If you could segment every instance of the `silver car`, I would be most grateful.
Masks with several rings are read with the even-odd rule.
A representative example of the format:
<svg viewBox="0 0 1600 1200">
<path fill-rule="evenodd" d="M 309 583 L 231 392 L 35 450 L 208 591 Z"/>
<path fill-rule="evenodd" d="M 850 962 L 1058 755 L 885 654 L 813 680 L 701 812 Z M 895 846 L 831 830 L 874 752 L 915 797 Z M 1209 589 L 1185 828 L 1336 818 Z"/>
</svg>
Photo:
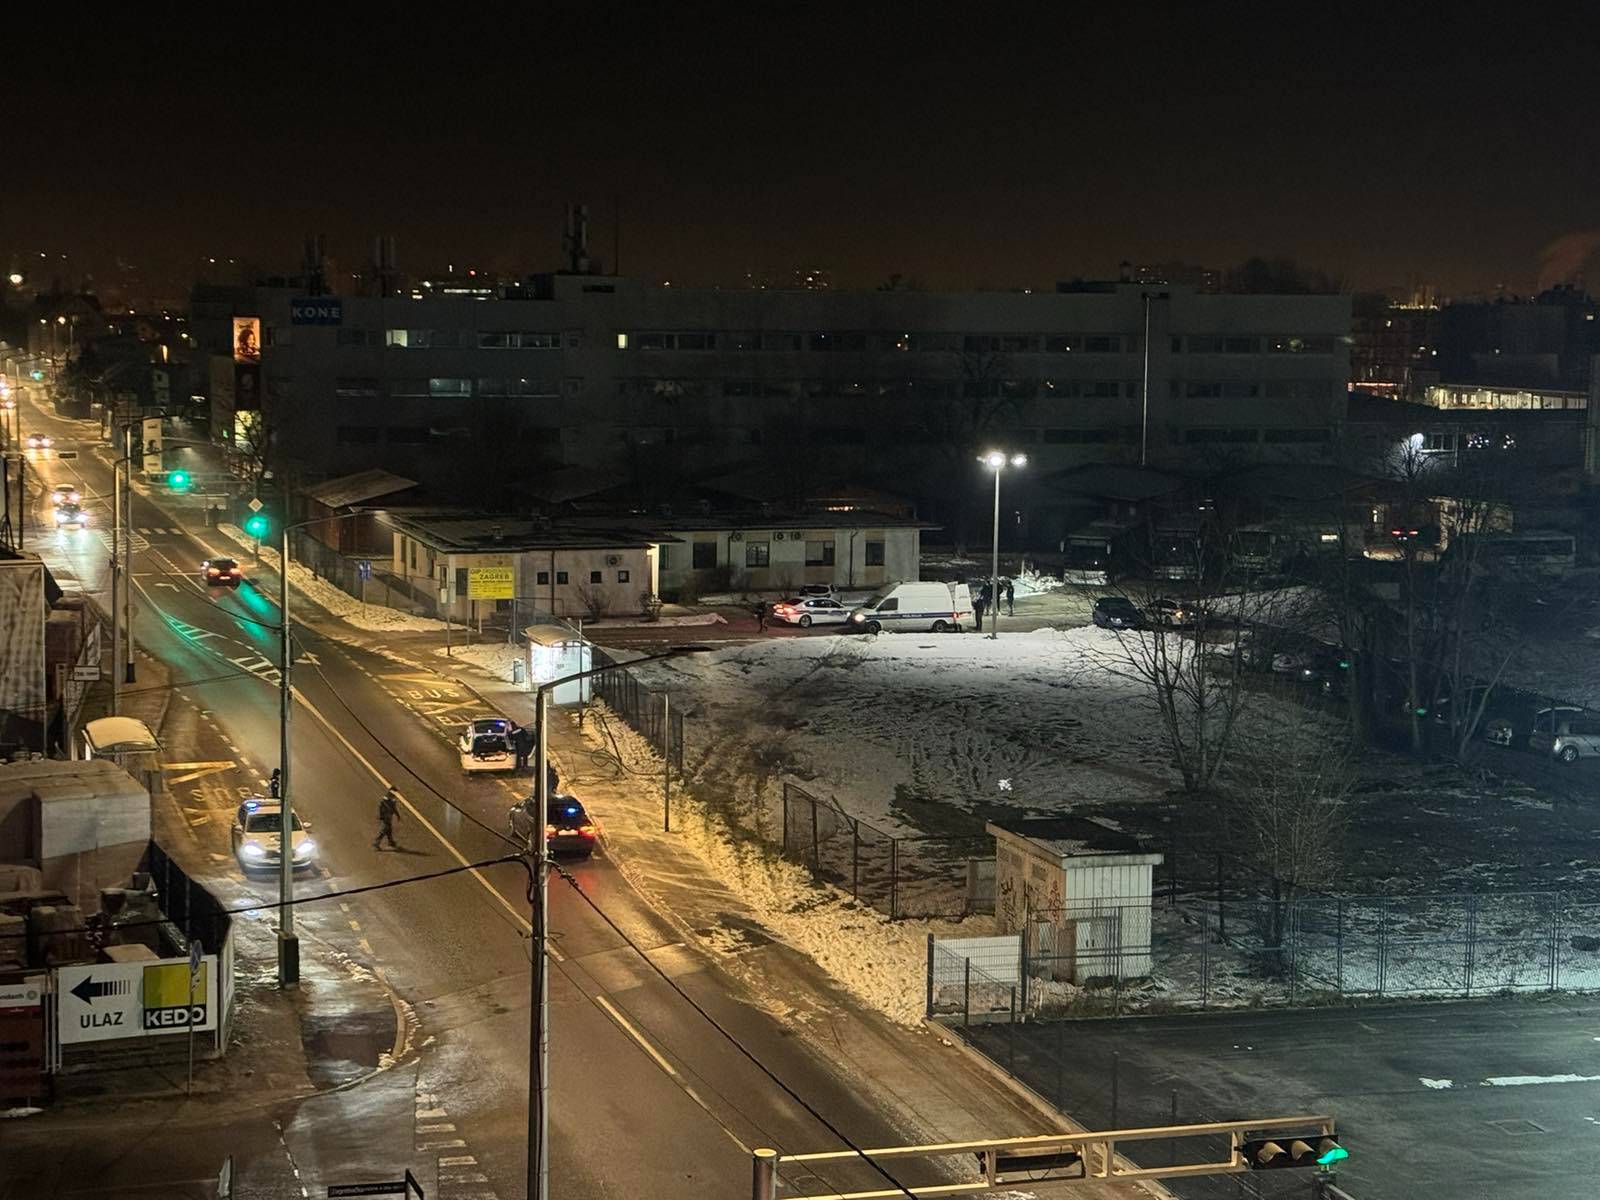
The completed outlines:
<svg viewBox="0 0 1600 1200">
<path fill-rule="evenodd" d="M 1600 756 L 1600 714 L 1592 714 L 1576 708 L 1559 707 L 1540 710 L 1535 716 L 1529 743 L 1531 749 L 1537 753 L 1548 753 L 1562 762 L 1571 763 L 1581 758 Z"/>
</svg>

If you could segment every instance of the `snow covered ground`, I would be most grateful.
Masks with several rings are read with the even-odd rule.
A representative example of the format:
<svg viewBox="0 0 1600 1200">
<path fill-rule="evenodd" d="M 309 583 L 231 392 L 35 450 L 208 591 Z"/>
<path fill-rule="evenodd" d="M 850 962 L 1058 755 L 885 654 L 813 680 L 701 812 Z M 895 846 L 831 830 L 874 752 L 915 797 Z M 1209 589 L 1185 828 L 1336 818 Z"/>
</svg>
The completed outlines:
<svg viewBox="0 0 1600 1200">
<path fill-rule="evenodd" d="M 907 835 L 982 831 L 982 820 L 1000 813 L 1062 813 L 1110 799 L 1157 799 L 1178 782 L 1147 686 L 1106 669 L 1121 653 L 1115 634 L 1093 627 L 1002 634 L 997 641 L 971 634 L 894 634 L 771 639 L 679 659 L 640 672 L 653 684 L 669 684 L 685 718 L 690 768 L 728 791 L 787 775 L 889 833 Z"/>
<path fill-rule="evenodd" d="M 437 632 L 443 637 L 446 627 L 443 621 L 415 616 L 377 604 L 364 604 L 329 582 L 316 576 L 307 567 L 292 561 L 289 571 L 289 582 L 292 589 L 324 610 L 357 628 L 372 632 Z M 217 527 L 223 535 L 243 548 L 253 550 L 257 542 L 239 528 L 230 524 L 222 524 Z M 276 570 L 280 557 L 277 550 L 261 545 L 261 560 Z"/>
<path fill-rule="evenodd" d="M 514 682 L 514 667 L 519 663 L 526 663 L 526 647 L 500 642 L 484 642 L 465 645 L 453 645 L 448 652 L 443 645 L 432 651 L 436 655 L 470 663 L 488 675 L 503 682 Z"/>
</svg>

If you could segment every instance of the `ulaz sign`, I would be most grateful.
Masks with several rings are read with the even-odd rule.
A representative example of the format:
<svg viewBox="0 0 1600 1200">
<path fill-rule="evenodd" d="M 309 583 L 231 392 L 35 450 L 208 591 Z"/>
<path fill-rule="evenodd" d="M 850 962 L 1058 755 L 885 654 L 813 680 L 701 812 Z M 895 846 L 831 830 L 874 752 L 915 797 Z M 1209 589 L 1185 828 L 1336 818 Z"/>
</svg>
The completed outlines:
<svg viewBox="0 0 1600 1200">
<path fill-rule="evenodd" d="M 203 958 L 191 992 L 190 965 L 187 958 L 145 962 L 64 967 L 58 970 L 57 988 L 62 1000 L 58 1007 L 59 1040 L 64 1044 L 149 1036 L 215 1029 L 217 1001 L 215 983 L 216 955 Z"/>
</svg>

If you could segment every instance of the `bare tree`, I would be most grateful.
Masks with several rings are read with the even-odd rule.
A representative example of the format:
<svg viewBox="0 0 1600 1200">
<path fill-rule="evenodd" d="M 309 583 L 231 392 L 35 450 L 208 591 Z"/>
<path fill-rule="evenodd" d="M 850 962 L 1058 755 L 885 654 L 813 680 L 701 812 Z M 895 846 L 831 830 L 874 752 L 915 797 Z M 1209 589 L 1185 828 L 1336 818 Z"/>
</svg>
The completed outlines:
<svg viewBox="0 0 1600 1200">
<path fill-rule="evenodd" d="M 1167 745 L 1188 794 L 1210 791 L 1225 761 L 1236 725 L 1247 700 L 1243 663 L 1238 653 L 1219 653 L 1213 634 L 1225 623 L 1219 615 L 1202 606 L 1192 629 L 1115 629 L 1115 643 L 1100 655 L 1101 664 L 1111 673 L 1133 681 L 1146 688 L 1159 714 Z"/>
<path fill-rule="evenodd" d="M 945 473 L 941 490 L 947 494 L 954 511 L 950 524 L 958 553 L 964 553 L 975 488 L 951 483 L 955 480 L 978 479 L 975 460 L 988 438 L 1019 415 L 1018 398 L 1006 384 L 1011 361 L 1006 354 L 988 350 L 964 349 L 953 353 L 957 378 L 952 387 L 931 397 L 918 397 L 915 412 L 938 456 L 939 469 Z"/>
<path fill-rule="evenodd" d="M 1269 901 L 1258 924 L 1269 966 L 1275 972 L 1281 969 L 1290 906 L 1303 889 L 1335 883 L 1347 832 L 1347 804 L 1355 779 L 1350 741 L 1310 721 L 1277 726 L 1271 746 L 1239 769 L 1237 786 L 1231 789 L 1228 799 L 1229 834 L 1249 865 L 1269 878 Z"/>
</svg>

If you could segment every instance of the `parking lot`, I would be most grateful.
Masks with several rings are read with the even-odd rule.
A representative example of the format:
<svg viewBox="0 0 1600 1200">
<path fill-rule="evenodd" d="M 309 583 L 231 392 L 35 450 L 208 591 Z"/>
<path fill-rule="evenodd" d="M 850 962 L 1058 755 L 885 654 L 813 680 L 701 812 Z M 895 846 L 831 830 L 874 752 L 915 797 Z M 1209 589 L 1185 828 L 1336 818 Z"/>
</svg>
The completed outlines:
<svg viewBox="0 0 1600 1200">
<path fill-rule="evenodd" d="M 1338 1185 L 1358 1200 L 1415 1200 L 1425 1196 L 1458 1200 L 1586 1200 L 1594 1194 L 1593 1156 L 1600 1133 L 1600 1001 L 1588 998 L 1534 998 L 1476 1003 L 1212 1014 L 1187 1017 L 973 1026 L 961 1034 L 1087 1128 L 1122 1128 L 1257 1117 L 1332 1113 L 1350 1157 L 1339 1169 Z M 1168 1182 L 1178 1195 L 1200 1200 L 1253 1196 L 1311 1196 L 1310 1171 L 1281 1171 Z M 1151 1165 L 1170 1162 L 1171 1144 L 1157 1141 L 1133 1152 L 1135 1161 Z"/>
</svg>

